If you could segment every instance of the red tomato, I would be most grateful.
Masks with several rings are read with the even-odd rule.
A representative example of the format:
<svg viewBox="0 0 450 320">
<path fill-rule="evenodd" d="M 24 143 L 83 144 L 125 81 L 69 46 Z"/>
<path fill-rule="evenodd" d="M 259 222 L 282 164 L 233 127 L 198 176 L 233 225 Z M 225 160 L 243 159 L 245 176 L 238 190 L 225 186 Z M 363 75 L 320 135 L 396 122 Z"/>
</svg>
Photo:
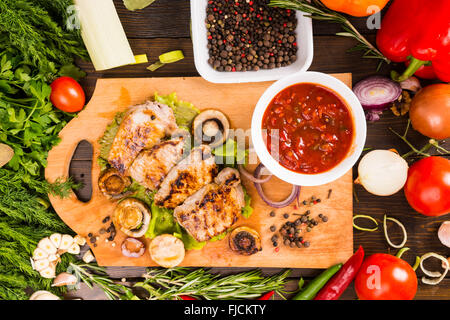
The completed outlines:
<svg viewBox="0 0 450 320">
<path fill-rule="evenodd" d="M 416 162 L 409 168 L 407 181 L 404 188 L 405 195 L 412 208 L 421 213 L 428 216 L 438 216 L 446 214 L 450 212 L 450 160 L 441 157 L 433 156 L 422 159 Z"/>
<path fill-rule="evenodd" d="M 72 78 L 68 77 L 61 77 L 52 82 L 50 86 L 52 90 L 51 92 L 50 99 L 53 105 L 57 108 L 63 111 L 72 113 L 77 112 L 82 110 L 85 104 L 85 94 L 82 88 L 77 81 Z"/>
<path fill-rule="evenodd" d="M 412 300 L 417 292 L 418 279 L 415 272 L 409 264 L 403 260 L 394 256 L 387 254 L 374 254 L 366 259 L 363 263 L 355 279 L 355 290 L 360 300 Z"/>
</svg>

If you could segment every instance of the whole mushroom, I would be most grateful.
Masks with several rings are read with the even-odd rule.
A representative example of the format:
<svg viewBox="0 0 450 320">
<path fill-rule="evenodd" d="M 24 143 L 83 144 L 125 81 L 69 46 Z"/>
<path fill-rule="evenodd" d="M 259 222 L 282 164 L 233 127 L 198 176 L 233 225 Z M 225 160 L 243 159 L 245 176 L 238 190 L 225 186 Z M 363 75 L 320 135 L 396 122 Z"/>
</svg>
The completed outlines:
<svg viewBox="0 0 450 320">
<path fill-rule="evenodd" d="M 222 112 L 215 110 L 209 109 L 211 110 L 206 110 L 201 113 L 194 119 L 193 126 L 193 131 L 194 139 L 196 144 L 204 144 L 209 145 L 212 149 L 220 146 L 228 139 L 230 128 L 230 124 L 226 116 Z"/>
</svg>

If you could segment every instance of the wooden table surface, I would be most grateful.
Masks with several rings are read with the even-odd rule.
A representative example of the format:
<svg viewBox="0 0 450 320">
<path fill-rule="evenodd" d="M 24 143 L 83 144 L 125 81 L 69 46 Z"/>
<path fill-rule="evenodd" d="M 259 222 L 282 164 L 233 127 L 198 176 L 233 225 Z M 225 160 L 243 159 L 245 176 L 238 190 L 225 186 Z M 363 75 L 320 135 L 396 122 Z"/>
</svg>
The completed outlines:
<svg viewBox="0 0 450 320">
<path fill-rule="evenodd" d="M 81 83 L 89 98 L 94 89 L 96 79 L 101 78 L 128 77 L 163 77 L 180 76 L 189 77 L 198 75 L 194 65 L 192 46 L 190 35 L 190 5 L 188 0 L 158 0 L 149 7 L 141 11 L 131 12 L 124 7 L 121 0 L 114 0 L 123 25 L 135 54 L 147 54 L 150 61 L 156 60 L 159 54 L 172 50 L 182 49 L 185 55 L 184 60 L 164 67 L 153 73 L 145 69 L 147 64 L 123 67 L 103 72 L 95 72 L 91 64 L 79 61 L 79 65 L 89 74 Z M 406 244 L 411 250 L 404 254 L 404 259 L 412 264 L 416 256 L 432 251 L 446 256 L 450 256 L 450 249 L 441 244 L 437 237 L 437 230 L 442 222 L 449 219 L 448 215 L 435 218 L 422 216 L 414 211 L 408 204 L 402 191 L 390 197 L 379 197 L 369 194 L 360 186 L 355 186 L 354 213 L 371 215 L 381 222 L 384 214 L 397 218 L 405 225 L 408 233 L 408 240 Z M 314 21 L 314 59 L 310 70 L 329 73 L 352 72 L 354 83 L 365 77 L 376 73 L 377 62 L 370 59 L 363 59 L 359 52 L 350 53 L 346 52 L 355 44 L 353 40 L 333 35 L 340 30 L 337 25 Z M 402 154 L 409 151 L 408 147 L 388 129 L 390 128 L 402 133 L 407 123 L 407 116 L 399 117 L 393 115 L 391 111 L 387 109 L 379 122 L 368 124 L 368 132 L 366 148 L 386 149 L 395 148 Z M 375 232 L 362 232 L 354 229 L 354 249 L 362 244 L 367 255 L 378 253 L 395 253 L 396 249 L 390 248 L 385 239 L 382 230 Z M 90 190 L 86 168 L 90 168 L 89 147 L 81 145 L 77 150 L 73 158 L 70 174 L 78 181 L 82 181 L 88 186 L 80 192 L 80 197 Z M 439 286 L 426 285 L 421 283 L 422 272 L 418 271 L 419 288 L 415 299 L 450 299 L 450 279 L 449 275 Z M 144 273 L 144 268 L 115 267 L 108 269 L 110 276 L 119 280 L 125 278 L 127 283 L 131 284 Z M 312 278 L 322 270 L 306 269 L 293 269 L 286 290 L 295 290 L 299 277 Z M 79 297 L 85 299 L 106 299 L 100 289 L 92 290 L 82 286 L 78 291 L 69 293 L 67 297 Z M 374 41 L 375 30 L 367 30 L 365 19 L 351 19 L 357 27 L 369 40 Z M 410 129 L 409 140 L 420 147 L 427 143 L 427 138 Z M 241 268 L 214 268 L 213 272 L 226 274 L 246 270 Z M 401 240 L 401 232 L 393 225 L 391 231 L 393 241 L 397 243 Z M 356 295 L 352 286 L 345 293 L 341 299 L 355 299 Z M 271 274 L 281 271 L 278 269 L 263 269 L 264 274 Z M 438 269 L 440 264 L 430 262 L 428 266 Z M 386 74 L 389 70 L 386 64 L 380 72 Z M 450 142 L 441 144 L 448 149 Z"/>
</svg>

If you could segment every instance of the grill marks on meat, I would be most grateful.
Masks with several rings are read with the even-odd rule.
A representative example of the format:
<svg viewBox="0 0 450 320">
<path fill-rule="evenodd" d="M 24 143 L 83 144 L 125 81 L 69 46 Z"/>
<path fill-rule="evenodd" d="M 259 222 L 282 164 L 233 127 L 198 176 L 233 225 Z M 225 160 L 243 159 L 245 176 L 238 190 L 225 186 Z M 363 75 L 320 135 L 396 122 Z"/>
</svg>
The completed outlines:
<svg viewBox="0 0 450 320">
<path fill-rule="evenodd" d="M 215 159 L 211 152 L 211 147 L 202 144 L 201 146 L 194 148 L 188 156 L 171 169 L 161 184 L 160 188 L 154 197 L 155 202 L 158 206 L 173 209 L 185 201 L 190 196 L 203 187 L 213 181 L 214 176 L 217 174 L 217 167 L 215 163 Z"/>
<path fill-rule="evenodd" d="M 125 174 L 139 153 L 144 149 L 151 148 L 167 135 L 170 135 L 178 129 L 172 109 L 166 105 L 149 101 L 144 104 L 135 106 L 130 109 L 125 116 L 113 141 L 108 158 L 109 163 L 122 174 Z"/>
<path fill-rule="evenodd" d="M 230 168 L 226 168 L 219 173 L 214 182 L 207 185 L 202 188 L 190 197 L 181 205 L 174 209 L 174 215 L 180 225 L 184 227 L 190 235 L 200 242 L 207 241 L 229 229 L 238 219 L 245 204 L 244 195 L 240 181 L 240 176 L 238 171 Z"/>
<path fill-rule="evenodd" d="M 182 159 L 184 150 L 185 140 L 184 135 L 176 138 L 162 142 L 151 148 L 151 149 L 142 151 L 137 157 L 129 169 L 130 176 L 140 184 L 152 191 L 156 190 L 171 169 Z"/>
</svg>

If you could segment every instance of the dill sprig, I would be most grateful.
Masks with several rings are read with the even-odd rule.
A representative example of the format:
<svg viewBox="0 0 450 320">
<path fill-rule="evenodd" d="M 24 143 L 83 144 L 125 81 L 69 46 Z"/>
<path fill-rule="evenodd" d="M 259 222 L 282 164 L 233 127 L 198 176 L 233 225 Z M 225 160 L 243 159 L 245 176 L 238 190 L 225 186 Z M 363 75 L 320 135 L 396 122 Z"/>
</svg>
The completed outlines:
<svg viewBox="0 0 450 320">
<path fill-rule="evenodd" d="M 366 58 L 377 59 L 381 60 L 378 68 L 380 67 L 382 62 L 390 63 L 390 60 L 388 59 L 372 44 L 360 33 L 346 17 L 334 11 L 329 9 L 318 0 L 311 0 L 310 2 L 303 0 L 271 0 L 269 5 L 275 7 L 287 9 L 298 10 L 306 13 L 306 16 L 316 20 L 327 21 L 333 23 L 341 24 L 343 31 L 336 34 L 337 35 L 355 39 L 359 43 L 349 51 L 363 51 L 363 57 Z"/>
<path fill-rule="evenodd" d="M 201 299 L 211 300 L 240 299 L 254 299 L 271 290 L 280 291 L 284 286 L 290 270 L 269 277 L 265 277 L 261 274 L 261 270 L 254 270 L 222 277 L 219 275 L 210 273 L 207 269 L 175 268 L 171 269 L 149 269 L 144 276 L 145 280 L 135 284 L 135 286 L 144 288 L 149 294 L 148 300 L 165 300 L 180 299 L 180 296 L 185 295 Z"/>
<path fill-rule="evenodd" d="M 2 0 L 0 3 L 0 34 L 7 38 L 9 44 L 21 51 L 24 56 L 26 62 L 30 63 L 39 68 L 42 73 L 50 76 L 56 73 L 58 65 L 65 65 L 74 63 L 73 56 L 77 56 L 82 58 L 87 59 L 87 52 L 76 33 L 64 30 L 58 23 L 53 20 L 45 9 L 33 1 L 29 0 Z"/>
</svg>

